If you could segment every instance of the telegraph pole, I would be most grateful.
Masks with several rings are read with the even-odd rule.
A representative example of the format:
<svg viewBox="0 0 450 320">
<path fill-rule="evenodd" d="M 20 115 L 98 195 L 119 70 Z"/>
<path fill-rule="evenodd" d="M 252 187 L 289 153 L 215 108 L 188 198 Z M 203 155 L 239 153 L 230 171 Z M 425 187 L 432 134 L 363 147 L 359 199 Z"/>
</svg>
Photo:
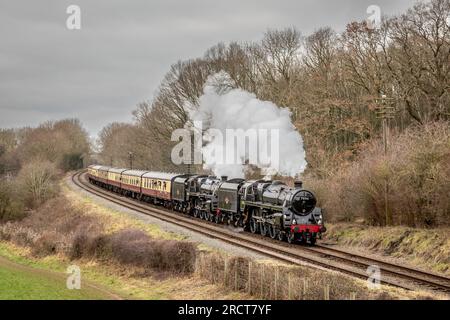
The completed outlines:
<svg viewBox="0 0 450 320">
<path fill-rule="evenodd" d="M 382 122 L 383 139 L 384 153 L 385 157 L 387 156 L 388 146 L 389 125 L 388 121 L 394 117 L 395 110 L 393 105 L 394 103 L 394 98 L 388 98 L 385 94 L 381 93 L 381 99 L 376 99 L 377 107 L 376 114 L 377 112 L 377 118 L 381 118 Z M 388 176 L 386 176 L 384 184 L 384 191 L 385 213 L 385 222 L 387 226 L 390 221 L 390 217 L 388 203 L 389 185 Z"/>
<path fill-rule="evenodd" d="M 133 152 L 129 152 L 128 155 L 129 153 L 130 168 L 132 171 L 133 167 L 133 159 L 134 155 Z"/>
</svg>

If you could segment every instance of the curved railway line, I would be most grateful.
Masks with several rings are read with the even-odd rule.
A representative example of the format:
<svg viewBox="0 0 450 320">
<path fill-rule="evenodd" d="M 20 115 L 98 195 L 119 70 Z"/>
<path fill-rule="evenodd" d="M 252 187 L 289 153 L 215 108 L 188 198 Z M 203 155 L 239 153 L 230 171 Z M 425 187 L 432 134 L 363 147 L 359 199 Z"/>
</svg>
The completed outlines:
<svg viewBox="0 0 450 320">
<path fill-rule="evenodd" d="M 271 258 L 298 265 L 307 263 L 327 269 L 333 270 L 362 279 L 368 279 L 366 271 L 369 266 L 377 266 L 381 273 L 381 283 L 409 290 L 420 288 L 442 292 L 450 295 L 450 278 L 440 275 L 360 255 L 321 245 L 310 247 L 295 245 L 291 245 L 253 234 L 233 231 L 226 227 L 154 206 L 112 193 L 92 185 L 86 181 L 83 170 L 72 175 L 72 180 L 74 184 L 88 192 L 114 203 L 138 212 L 187 229 L 263 255 Z"/>
</svg>

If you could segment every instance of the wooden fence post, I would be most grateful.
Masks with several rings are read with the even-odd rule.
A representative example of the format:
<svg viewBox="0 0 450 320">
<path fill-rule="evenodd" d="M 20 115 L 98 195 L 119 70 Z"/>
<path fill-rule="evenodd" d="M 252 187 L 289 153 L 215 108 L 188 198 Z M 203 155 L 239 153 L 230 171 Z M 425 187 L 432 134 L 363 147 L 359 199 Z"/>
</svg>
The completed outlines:
<svg viewBox="0 0 450 320">
<path fill-rule="evenodd" d="M 226 288 L 227 281 L 228 265 L 227 259 L 225 257 L 224 260 L 225 258 L 224 263 L 224 277 L 223 282 L 224 280 L 224 285 Z"/>
<path fill-rule="evenodd" d="M 238 289 L 238 277 L 237 264 L 235 264 L 235 291 L 239 290 Z"/>
<path fill-rule="evenodd" d="M 264 271 L 264 264 L 262 264 L 261 267 L 261 275 L 260 284 L 261 294 L 261 298 L 263 298 L 263 287 Z"/>
<path fill-rule="evenodd" d="M 308 287 L 308 281 L 307 279 L 303 279 L 303 294 L 302 298 L 305 299 Z"/>
<path fill-rule="evenodd" d="M 276 301 L 278 294 L 278 272 L 279 270 L 277 266 L 276 269 L 274 277 L 275 278 L 274 281 L 274 297 Z"/>
<path fill-rule="evenodd" d="M 247 281 L 248 289 L 248 293 L 251 294 L 251 267 L 252 262 L 250 260 L 248 268 L 248 283 Z"/>
<path fill-rule="evenodd" d="M 288 277 L 288 300 L 291 300 L 291 275 L 289 272 Z"/>
<path fill-rule="evenodd" d="M 330 300 L 330 287 L 329 285 L 325 285 L 324 290 L 324 300 Z"/>
</svg>

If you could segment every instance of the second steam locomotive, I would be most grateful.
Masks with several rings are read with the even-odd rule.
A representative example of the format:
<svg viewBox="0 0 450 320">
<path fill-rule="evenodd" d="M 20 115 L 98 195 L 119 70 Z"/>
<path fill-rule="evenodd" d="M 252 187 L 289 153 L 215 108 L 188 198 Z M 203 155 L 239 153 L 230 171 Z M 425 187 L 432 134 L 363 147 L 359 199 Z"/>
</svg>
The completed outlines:
<svg viewBox="0 0 450 320">
<path fill-rule="evenodd" d="M 280 181 L 232 179 L 203 175 L 179 174 L 114 168 L 98 165 L 90 165 L 88 169 L 88 178 L 90 182 L 111 191 L 157 205 L 161 205 L 179 212 L 217 223 L 224 223 L 279 240 L 285 240 L 290 243 L 301 242 L 313 245 L 326 229 L 324 226 L 322 210 L 316 206 L 316 199 L 313 193 L 302 188 L 302 182 L 296 182 L 293 188 Z"/>
</svg>

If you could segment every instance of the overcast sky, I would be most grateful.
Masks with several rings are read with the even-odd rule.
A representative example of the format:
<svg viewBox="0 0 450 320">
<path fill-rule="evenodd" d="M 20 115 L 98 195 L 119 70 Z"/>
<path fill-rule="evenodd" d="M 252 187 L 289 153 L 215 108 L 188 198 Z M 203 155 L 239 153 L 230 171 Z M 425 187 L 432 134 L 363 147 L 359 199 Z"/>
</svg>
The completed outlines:
<svg viewBox="0 0 450 320">
<path fill-rule="evenodd" d="M 267 29 L 294 26 L 306 35 L 323 26 L 329 26 L 341 31 L 349 21 L 366 19 L 368 5 L 375 4 L 381 8 L 383 14 L 391 15 L 403 12 L 415 3 L 411 0 L 343 0 L 339 1 L 319 0 L 161 0 L 88 0 L 84 1 L 46 0 L 33 1 L 13 0 L 0 0 L 0 127 L 34 126 L 44 121 L 73 117 L 79 118 L 91 135 L 95 135 L 104 125 L 114 121 L 128 121 L 132 119 L 131 112 L 139 102 L 151 99 L 161 80 L 171 64 L 179 60 L 202 56 L 206 49 L 219 42 L 260 40 Z M 67 7 L 76 3 L 81 9 L 81 30 L 70 30 L 66 29 Z"/>
</svg>

